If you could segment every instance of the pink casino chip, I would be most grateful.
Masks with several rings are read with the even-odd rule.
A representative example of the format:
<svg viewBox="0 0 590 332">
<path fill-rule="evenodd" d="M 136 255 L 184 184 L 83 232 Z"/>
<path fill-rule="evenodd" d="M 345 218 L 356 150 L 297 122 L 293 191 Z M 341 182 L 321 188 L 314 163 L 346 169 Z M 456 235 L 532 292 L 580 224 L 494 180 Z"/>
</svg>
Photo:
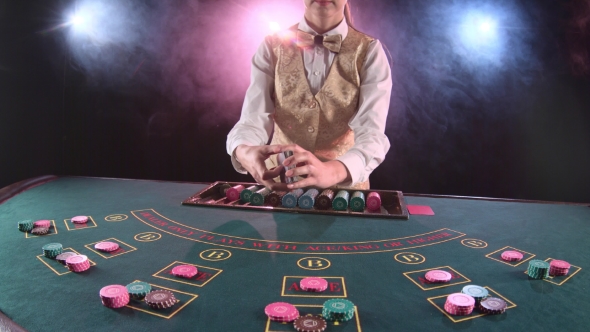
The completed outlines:
<svg viewBox="0 0 590 332">
<path fill-rule="evenodd" d="M 51 224 L 50 220 L 38 220 L 33 223 L 33 227 L 35 228 L 39 227 L 40 228 L 50 228 Z"/>
<path fill-rule="evenodd" d="M 436 283 L 441 283 L 448 282 L 451 280 L 452 276 L 449 272 L 441 270 L 430 270 L 432 271 L 428 271 L 425 275 L 425 277 L 428 281 Z"/>
<path fill-rule="evenodd" d="M 191 278 L 198 274 L 198 270 L 195 266 L 191 265 L 177 265 L 179 266 L 175 266 L 172 270 L 172 274 L 179 277 L 187 278 Z"/>
<path fill-rule="evenodd" d="M 118 249 L 119 249 L 119 245 L 116 243 L 114 242 L 104 241 L 96 244 L 95 245 L 95 249 L 106 252 L 110 252 L 115 251 Z"/>
<path fill-rule="evenodd" d="M 299 317 L 299 313 L 296 307 L 288 303 L 282 302 L 276 302 L 270 304 L 265 307 L 265 313 L 271 320 L 281 322 L 291 322 Z"/>
<path fill-rule="evenodd" d="M 326 290 L 328 286 L 328 282 L 325 279 L 317 277 L 309 277 L 302 279 L 300 282 L 300 286 L 303 291 L 316 292 L 322 292 Z"/>
<path fill-rule="evenodd" d="M 99 293 L 101 299 L 103 304 L 107 307 L 112 308 L 119 308 L 124 306 L 129 303 L 129 294 L 126 287 L 121 285 L 110 285 L 102 288 Z"/>
<path fill-rule="evenodd" d="M 88 218 L 87 216 L 76 216 L 72 218 L 71 219 L 72 223 L 78 224 L 82 224 L 87 223 L 89 219 Z"/>
<path fill-rule="evenodd" d="M 522 253 L 517 251 L 513 251 L 509 250 L 510 251 L 506 251 L 502 252 L 501 257 L 503 260 L 508 261 L 519 261 L 523 259 L 523 255 Z"/>
<path fill-rule="evenodd" d="M 235 201 L 239 199 L 240 199 L 240 193 L 246 188 L 242 185 L 237 185 L 230 188 L 226 191 L 226 197 L 231 201 Z"/>
<path fill-rule="evenodd" d="M 381 208 L 382 202 L 379 193 L 375 192 L 370 192 L 367 197 L 366 202 L 366 207 L 371 211 L 379 211 Z"/>
</svg>

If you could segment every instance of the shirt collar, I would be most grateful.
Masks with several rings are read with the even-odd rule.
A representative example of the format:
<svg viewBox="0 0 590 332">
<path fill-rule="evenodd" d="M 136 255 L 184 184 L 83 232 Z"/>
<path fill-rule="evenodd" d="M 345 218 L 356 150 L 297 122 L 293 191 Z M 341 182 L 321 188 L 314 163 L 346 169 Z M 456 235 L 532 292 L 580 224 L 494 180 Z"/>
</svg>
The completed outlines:
<svg viewBox="0 0 590 332">
<path fill-rule="evenodd" d="M 346 23 L 346 19 L 343 19 L 335 28 L 321 35 L 325 36 L 341 34 L 339 35 L 342 35 L 342 39 L 343 41 L 346 37 L 348 33 L 348 24 Z M 308 24 L 304 16 L 300 22 L 299 21 L 298 29 L 305 32 L 310 33 L 314 35 L 318 35 L 318 33 L 311 28 Z"/>
</svg>

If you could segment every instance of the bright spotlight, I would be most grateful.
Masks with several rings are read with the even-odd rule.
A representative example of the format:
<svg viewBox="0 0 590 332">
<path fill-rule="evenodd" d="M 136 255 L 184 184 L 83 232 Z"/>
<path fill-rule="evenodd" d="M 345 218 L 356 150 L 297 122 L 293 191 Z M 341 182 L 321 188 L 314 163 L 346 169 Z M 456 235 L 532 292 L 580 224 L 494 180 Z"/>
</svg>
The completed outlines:
<svg viewBox="0 0 590 332">
<path fill-rule="evenodd" d="M 270 30 L 273 32 L 277 32 L 281 30 L 280 26 L 278 22 L 270 22 L 269 25 Z"/>
<path fill-rule="evenodd" d="M 71 16 L 69 23 L 72 25 L 76 25 L 79 26 L 83 24 L 85 20 L 84 19 L 81 15 L 77 14 Z"/>
<path fill-rule="evenodd" d="M 488 33 L 492 31 L 494 27 L 494 23 L 491 21 L 485 21 L 481 23 L 479 29 L 480 27 L 481 32 L 486 33 Z"/>
</svg>

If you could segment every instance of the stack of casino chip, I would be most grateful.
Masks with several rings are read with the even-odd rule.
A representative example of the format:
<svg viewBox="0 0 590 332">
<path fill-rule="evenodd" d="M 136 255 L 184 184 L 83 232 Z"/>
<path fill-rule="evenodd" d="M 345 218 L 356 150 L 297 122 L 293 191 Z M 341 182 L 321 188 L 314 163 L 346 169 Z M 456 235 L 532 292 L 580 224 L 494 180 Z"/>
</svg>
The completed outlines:
<svg viewBox="0 0 590 332">
<path fill-rule="evenodd" d="M 334 191 L 330 189 L 325 189 L 318 195 L 316 199 L 315 208 L 321 210 L 326 210 L 332 207 L 332 204 L 334 196 Z"/>
<path fill-rule="evenodd" d="M 523 254 L 522 253 L 518 251 L 509 250 L 507 251 L 502 252 L 501 256 L 502 260 L 512 262 L 518 261 L 522 260 L 523 256 Z"/>
<path fill-rule="evenodd" d="M 299 207 L 305 209 L 311 209 L 314 207 L 315 203 L 315 198 L 318 196 L 319 192 L 317 189 L 312 188 L 299 197 L 298 202 Z"/>
<path fill-rule="evenodd" d="M 448 282 L 451 280 L 452 276 L 449 272 L 441 270 L 429 270 L 425 275 L 426 280 L 433 283 L 443 283 Z"/>
<path fill-rule="evenodd" d="M 322 315 L 326 320 L 331 321 L 345 322 L 350 320 L 354 317 L 354 313 L 355 309 L 354 305 L 351 301 L 344 299 L 330 299 L 323 304 Z"/>
<path fill-rule="evenodd" d="M 301 290 L 311 292 L 322 292 L 326 290 L 328 286 L 328 283 L 325 279 L 317 277 L 305 277 L 307 278 L 303 278 L 300 282 L 300 286 Z"/>
<path fill-rule="evenodd" d="M 69 257 L 65 260 L 66 264 L 66 265 L 70 271 L 79 273 L 88 270 L 91 266 L 87 256 L 83 255 L 74 255 Z"/>
<path fill-rule="evenodd" d="M 547 262 L 540 260 L 531 260 L 528 267 L 527 272 L 528 276 L 533 279 L 544 279 L 548 277 L 549 275 L 550 264 Z"/>
<path fill-rule="evenodd" d="M 106 252 L 111 252 L 115 251 L 119 249 L 119 245 L 117 243 L 108 241 L 103 241 L 96 244 L 94 245 L 95 249 Z"/>
<path fill-rule="evenodd" d="M 77 224 L 84 224 L 88 222 L 89 218 L 86 216 L 76 216 L 72 218 L 71 217 L 71 222 Z"/>
<path fill-rule="evenodd" d="M 38 220 L 33 223 L 33 227 L 30 231 L 31 234 L 38 235 L 44 235 L 49 233 L 49 231 L 51 224 L 50 220 Z"/>
<path fill-rule="evenodd" d="M 355 191 L 350 199 L 350 201 L 349 205 L 352 211 L 359 212 L 363 212 L 365 207 L 365 196 L 363 192 L 359 191 Z"/>
<path fill-rule="evenodd" d="M 296 331 L 301 332 L 322 332 L 326 330 L 327 324 L 325 320 L 322 317 L 309 314 L 308 315 L 299 317 L 293 322 L 294 327 Z"/>
<path fill-rule="evenodd" d="M 468 315 L 472 313 L 475 306 L 475 299 L 467 294 L 459 293 L 453 293 L 448 296 L 445 303 L 444 308 L 449 314 L 454 315 Z"/>
<path fill-rule="evenodd" d="M 246 188 L 242 185 L 236 185 L 226 190 L 226 196 L 229 201 L 237 201 L 239 198 L 240 200 L 240 193 Z"/>
<path fill-rule="evenodd" d="M 299 317 L 299 312 L 296 307 L 288 303 L 284 302 L 276 302 L 270 304 L 265 307 L 265 313 L 272 321 L 283 322 L 292 322 Z"/>
<path fill-rule="evenodd" d="M 131 299 L 137 300 L 139 301 L 143 300 L 146 296 L 148 294 L 151 292 L 151 285 L 145 282 L 136 281 L 138 282 L 129 283 L 126 287 L 128 293 Z"/>
<path fill-rule="evenodd" d="M 60 263 L 63 265 L 67 265 L 66 264 L 67 257 L 68 258 L 79 254 L 72 252 L 62 252 L 62 253 L 56 256 L 55 259 Z"/>
<path fill-rule="evenodd" d="M 146 295 L 144 300 L 149 307 L 153 309 L 164 309 L 172 307 L 177 301 L 173 293 L 167 290 L 154 290 Z"/>
<path fill-rule="evenodd" d="M 241 190 L 240 195 L 240 200 L 244 203 L 250 202 L 251 195 L 255 192 L 260 189 L 260 187 L 256 185 L 251 185 L 253 186 L 250 186 Z"/>
<path fill-rule="evenodd" d="M 277 192 L 272 192 L 268 194 L 265 198 L 265 204 L 274 207 L 281 205 L 283 197 L 287 193 L 283 191 L 279 191 Z"/>
<path fill-rule="evenodd" d="M 500 314 L 504 313 L 507 306 L 506 302 L 499 298 L 490 297 L 481 301 L 477 306 L 479 311 L 483 313 L 493 315 Z"/>
<path fill-rule="evenodd" d="M 370 192 L 367 197 L 366 200 L 366 205 L 368 210 L 373 211 L 380 211 L 382 204 L 381 198 L 379 193 L 377 192 Z"/>
<path fill-rule="evenodd" d="M 194 265 L 190 265 L 186 264 L 188 265 L 179 265 L 174 267 L 171 272 L 175 276 L 185 278 L 191 278 L 198 274 L 198 269 Z"/>
<path fill-rule="evenodd" d="M 109 285 L 102 288 L 99 293 L 101 300 L 103 305 L 109 308 L 119 308 L 124 306 L 129 303 L 130 297 L 126 287 L 121 285 Z"/>
<path fill-rule="evenodd" d="M 487 289 L 483 287 L 476 285 L 467 285 L 462 288 L 462 293 L 470 296 L 473 297 L 476 303 L 477 304 L 487 297 L 489 293 Z"/>
<path fill-rule="evenodd" d="M 53 259 L 57 256 L 62 253 L 63 249 L 63 248 L 62 244 L 58 243 L 51 243 L 47 244 L 42 247 L 43 253 L 44 256 Z"/>
<path fill-rule="evenodd" d="M 266 197 L 271 193 L 271 190 L 265 187 L 264 187 L 254 192 L 250 197 L 250 201 L 251 205 L 256 206 L 260 206 L 264 205 Z"/>
<path fill-rule="evenodd" d="M 295 208 L 297 205 L 298 200 L 300 196 L 304 193 L 303 189 L 299 188 L 291 191 L 285 194 L 282 198 L 282 206 L 286 208 Z"/>
<path fill-rule="evenodd" d="M 564 276 L 568 274 L 571 266 L 568 262 L 561 260 L 552 260 L 550 263 L 550 267 L 549 274 L 552 276 Z"/>
<path fill-rule="evenodd" d="M 27 232 L 31 231 L 34 227 L 34 222 L 31 220 L 23 220 L 18 222 L 18 229 L 23 232 Z"/>
<path fill-rule="evenodd" d="M 340 190 L 336 195 L 333 200 L 332 204 L 333 210 L 339 211 L 343 211 L 347 210 L 350 194 L 345 190 Z"/>
</svg>

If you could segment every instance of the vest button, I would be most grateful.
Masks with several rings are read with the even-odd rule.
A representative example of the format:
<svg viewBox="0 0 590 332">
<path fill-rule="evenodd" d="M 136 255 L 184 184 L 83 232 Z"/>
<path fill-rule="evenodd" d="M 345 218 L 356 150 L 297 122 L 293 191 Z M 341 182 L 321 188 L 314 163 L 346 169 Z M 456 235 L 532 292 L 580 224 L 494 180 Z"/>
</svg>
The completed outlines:
<svg viewBox="0 0 590 332">
<path fill-rule="evenodd" d="M 309 106 L 311 108 L 315 108 L 317 104 L 315 103 L 317 102 L 311 102 Z"/>
<path fill-rule="evenodd" d="M 308 126 L 308 131 L 309 133 L 313 133 L 315 129 L 314 128 L 313 126 Z"/>
</svg>

